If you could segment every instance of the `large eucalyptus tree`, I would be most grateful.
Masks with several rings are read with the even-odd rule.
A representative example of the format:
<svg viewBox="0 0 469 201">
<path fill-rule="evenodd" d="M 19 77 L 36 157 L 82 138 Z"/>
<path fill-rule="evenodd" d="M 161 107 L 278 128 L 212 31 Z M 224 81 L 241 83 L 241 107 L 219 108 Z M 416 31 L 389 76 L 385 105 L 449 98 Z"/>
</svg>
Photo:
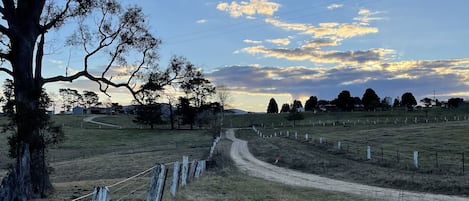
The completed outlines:
<svg viewBox="0 0 469 201">
<path fill-rule="evenodd" d="M 51 191 L 52 187 L 45 161 L 44 146 L 40 128 L 41 122 L 39 106 L 41 92 L 44 85 L 54 82 L 71 82 L 78 79 L 87 79 L 98 83 L 100 91 L 107 93 L 110 86 L 127 88 L 135 97 L 137 93 L 134 89 L 135 85 L 135 78 L 143 68 L 150 66 L 157 58 L 156 50 L 160 42 L 150 32 L 141 8 L 134 6 L 124 6 L 115 0 L 2 0 L 0 7 L 0 58 L 2 63 L 0 70 L 12 77 L 14 85 L 15 103 L 15 115 L 18 149 L 18 155 L 15 168 L 4 179 L 0 188 L 0 200 L 27 200 L 37 197 L 44 197 Z M 46 47 L 50 44 L 55 44 L 63 40 L 75 52 L 80 51 L 80 62 L 70 74 L 68 71 L 48 77 L 44 76 L 43 71 L 50 66 L 44 66 L 44 57 L 50 53 Z M 126 66 L 125 71 L 114 69 Z M 124 72 L 124 79 L 122 75 L 115 72 Z M 100 63 L 99 69 L 94 65 Z M 51 35 L 62 39 L 52 38 Z M 68 32 L 71 36 L 64 36 Z"/>
</svg>

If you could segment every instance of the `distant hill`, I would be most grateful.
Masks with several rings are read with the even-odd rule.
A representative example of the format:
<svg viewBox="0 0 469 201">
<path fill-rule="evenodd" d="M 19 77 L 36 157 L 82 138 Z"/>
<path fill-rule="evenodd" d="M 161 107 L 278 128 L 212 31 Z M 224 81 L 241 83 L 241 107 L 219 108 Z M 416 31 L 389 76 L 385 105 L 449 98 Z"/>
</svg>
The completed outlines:
<svg viewBox="0 0 469 201">
<path fill-rule="evenodd" d="M 239 115 L 247 114 L 249 113 L 245 111 L 240 109 L 229 109 L 224 111 L 226 112 L 224 113 L 228 114 Z"/>
</svg>

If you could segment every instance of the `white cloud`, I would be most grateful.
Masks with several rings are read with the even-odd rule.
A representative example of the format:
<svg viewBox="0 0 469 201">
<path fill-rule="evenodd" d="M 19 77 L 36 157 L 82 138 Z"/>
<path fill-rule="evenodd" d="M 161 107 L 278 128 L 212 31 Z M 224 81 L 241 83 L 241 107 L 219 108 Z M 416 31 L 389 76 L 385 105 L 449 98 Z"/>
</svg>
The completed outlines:
<svg viewBox="0 0 469 201">
<path fill-rule="evenodd" d="M 243 40 L 244 43 L 253 44 L 261 44 L 262 42 L 262 41 L 247 39 Z"/>
<path fill-rule="evenodd" d="M 374 17 L 374 16 L 379 14 L 382 12 L 374 12 L 367 9 L 360 9 L 358 13 L 358 16 L 354 18 L 354 20 L 359 22 L 359 24 L 364 25 L 370 25 L 368 24 L 372 21 L 378 21 L 384 19 L 380 17 Z"/>
<path fill-rule="evenodd" d="M 195 22 L 198 24 L 203 24 L 207 22 L 207 20 L 205 19 L 200 19 Z"/>
<path fill-rule="evenodd" d="M 253 16 L 257 14 L 257 15 L 272 16 L 277 12 L 280 7 L 280 4 L 274 2 L 270 2 L 267 0 L 250 0 L 249 2 L 243 1 L 242 0 L 239 4 L 235 1 L 231 2 L 231 4 L 224 2 L 219 3 L 216 8 L 219 10 L 224 11 L 229 13 L 231 17 L 237 18 L 242 16 L 246 16 L 249 19 L 253 19 Z"/>
<path fill-rule="evenodd" d="M 337 9 L 343 7 L 343 5 L 341 4 L 332 4 L 328 6 L 327 9 L 332 10 Z"/>
<path fill-rule="evenodd" d="M 288 38 L 278 38 L 276 39 L 267 39 L 266 41 L 270 43 L 276 44 L 277 45 L 281 45 L 285 46 L 290 44 L 290 39 Z"/>
</svg>

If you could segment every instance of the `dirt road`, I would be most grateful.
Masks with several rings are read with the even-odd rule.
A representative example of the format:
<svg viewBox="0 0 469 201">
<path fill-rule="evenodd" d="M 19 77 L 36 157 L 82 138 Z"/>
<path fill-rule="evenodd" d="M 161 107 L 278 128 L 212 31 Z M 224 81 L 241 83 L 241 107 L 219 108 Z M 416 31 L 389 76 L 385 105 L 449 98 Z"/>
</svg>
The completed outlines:
<svg viewBox="0 0 469 201">
<path fill-rule="evenodd" d="M 233 141 L 230 152 L 230 156 L 240 170 L 250 175 L 272 181 L 297 186 L 308 187 L 326 190 L 355 194 L 375 198 L 382 200 L 397 200 L 420 201 L 424 200 L 445 201 L 468 201 L 469 198 L 453 196 L 413 192 L 365 185 L 326 178 L 311 174 L 304 173 L 276 166 L 256 159 L 249 151 L 246 141 L 237 139 L 234 134 L 234 129 L 229 129 L 226 133 L 227 138 Z"/>
<path fill-rule="evenodd" d="M 118 126 L 118 125 L 111 124 L 100 122 L 94 121 L 95 118 L 105 116 L 103 115 L 97 115 L 93 116 L 87 117 L 82 120 L 85 122 L 87 122 L 95 124 L 109 127 L 122 129 L 122 126 Z"/>
</svg>

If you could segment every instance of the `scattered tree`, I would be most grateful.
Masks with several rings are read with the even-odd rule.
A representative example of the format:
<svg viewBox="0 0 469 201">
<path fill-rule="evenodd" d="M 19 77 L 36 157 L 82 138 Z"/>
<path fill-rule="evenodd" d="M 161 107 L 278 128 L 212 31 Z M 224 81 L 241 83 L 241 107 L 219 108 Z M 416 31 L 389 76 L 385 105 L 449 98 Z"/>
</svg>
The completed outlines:
<svg viewBox="0 0 469 201">
<path fill-rule="evenodd" d="M 378 107 L 380 104 L 380 99 L 373 89 L 369 88 L 368 88 L 363 95 L 361 101 L 366 111 L 374 111 L 376 107 Z"/>
<path fill-rule="evenodd" d="M 189 80 L 183 83 L 182 82 L 181 88 L 185 91 L 186 95 L 190 97 L 190 100 L 193 100 L 195 108 L 200 108 L 206 101 L 209 97 L 216 93 L 215 88 L 208 79 L 205 78 L 201 71 L 196 71 L 189 79 Z"/>
<path fill-rule="evenodd" d="M 294 100 L 293 104 L 292 105 L 291 110 L 295 110 L 299 111 L 297 110 L 304 107 L 303 106 L 300 100 Z"/>
<path fill-rule="evenodd" d="M 164 94 L 168 100 L 170 114 L 169 118 L 170 118 L 171 129 L 174 129 L 174 116 L 173 105 L 176 101 L 176 99 L 169 87 L 172 87 L 173 91 L 177 91 L 177 89 L 180 89 L 183 84 L 190 80 L 191 80 L 191 76 L 195 75 L 196 68 L 187 59 L 183 57 L 173 56 L 170 60 L 168 67 L 164 70 L 154 69 L 151 71 L 144 74 L 144 83 L 141 87 L 137 96 L 139 100 L 139 104 L 145 104 L 152 105 L 156 104 L 159 97 Z M 151 118 L 151 115 L 144 115 L 135 120 L 144 124 L 144 122 L 150 122 L 153 120 L 149 119 L 144 121 L 141 121 L 145 118 Z"/>
<path fill-rule="evenodd" d="M 465 101 L 461 98 L 451 98 L 449 99 L 448 100 L 448 104 L 449 108 L 458 108 L 460 104 L 464 102 Z"/>
<path fill-rule="evenodd" d="M 296 121 L 303 120 L 304 118 L 303 114 L 297 110 L 293 109 L 291 111 L 290 109 L 288 116 L 285 118 L 289 121 L 293 121 L 293 127 L 297 126 L 296 125 Z"/>
<path fill-rule="evenodd" d="M 59 88 L 59 93 L 62 99 L 63 106 L 62 107 L 64 112 L 70 112 L 72 108 L 82 104 L 83 100 L 83 97 L 77 90 L 68 88 L 61 88 L 60 90 Z"/>
<path fill-rule="evenodd" d="M 98 94 L 92 91 L 85 91 L 87 90 L 83 91 L 83 103 L 87 109 L 88 108 L 102 104 L 99 102 L 99 98 Z"/>
<path fill-rule="evenodd" d="M 268 113 L 273 113 L 275 114 L 279 112 L 278 110 L 278 106 L 277 103 L 274 98 L 271 98 L 268 105 L 267 112 Z"/>
<path fill-rule="evenodd" d="M 289 104 L 287 103 L 285 103 L 284 105 L 283 103 L 280 113 L 285 113 L 290 112 L 291 109 Z"/>
<path fill-rule="evenodd" d="M 182 124 L 189 124 L 191 129 L 193 129 L 193 125 L 195 122 L 197 113 L 195 108 L 191 106 L 189 98 L 181 97 L 179 99 L 178 110 L 177 110 L 179 115 L 182 117 Z"/>
<path fill-rule="evenodd" d="M 217 87 L 217 97 L 221 107 L 221 121 L 220 119 L 221 126 L 223 126 L 224 116 L 225 106 L 230 102 L 232 97 L 231 94 L 231 93 L 228 87 L 224 85 L 221 85 Z"/>
<path fill-rule="evenodd" d="M 313 110 L 317 107 L 318 103 L 318 98 L 315 96 L 311 96 L 305 103 L 305 111 L 315 111 Z"/>
<path fill-rule="evenodd" d="M 409 111 L 411 111 L 413 108 L 413 106 L 417 105 L 416 99 L 415 98 L 411 92 L 407 92 L 403 94 L 401 98 L 401 104 L 402 106 L 406 106 Z"/>
<path fill-rule="evenodd" d="M 149 125 L 151 129 L 154 129 L 154 125 L 163 123 L 163 121 L 161 117 L 161 105 L 159 104 L 146 104 L 144 105 L 140 105 L 136 106 L 136 115 L 134 120 L 132 120 L 136 123 L 145 125 Z"/>
<path fill-rule="evenodd" d="M 393 107 L 395 108 L 400 107 L 401 104 L 398 98 L 395 98 L 393 103 Z"/>
<path fill-rule="evenodd" d="M 338 96 L 336 100 L 336 104 L 338 108 L 342 109 L 344 111 L 352 111 L 354 107 L 354 101 L 350 94 L 351 93 L 347 90 L 343 90 Z"/>
</svg>

